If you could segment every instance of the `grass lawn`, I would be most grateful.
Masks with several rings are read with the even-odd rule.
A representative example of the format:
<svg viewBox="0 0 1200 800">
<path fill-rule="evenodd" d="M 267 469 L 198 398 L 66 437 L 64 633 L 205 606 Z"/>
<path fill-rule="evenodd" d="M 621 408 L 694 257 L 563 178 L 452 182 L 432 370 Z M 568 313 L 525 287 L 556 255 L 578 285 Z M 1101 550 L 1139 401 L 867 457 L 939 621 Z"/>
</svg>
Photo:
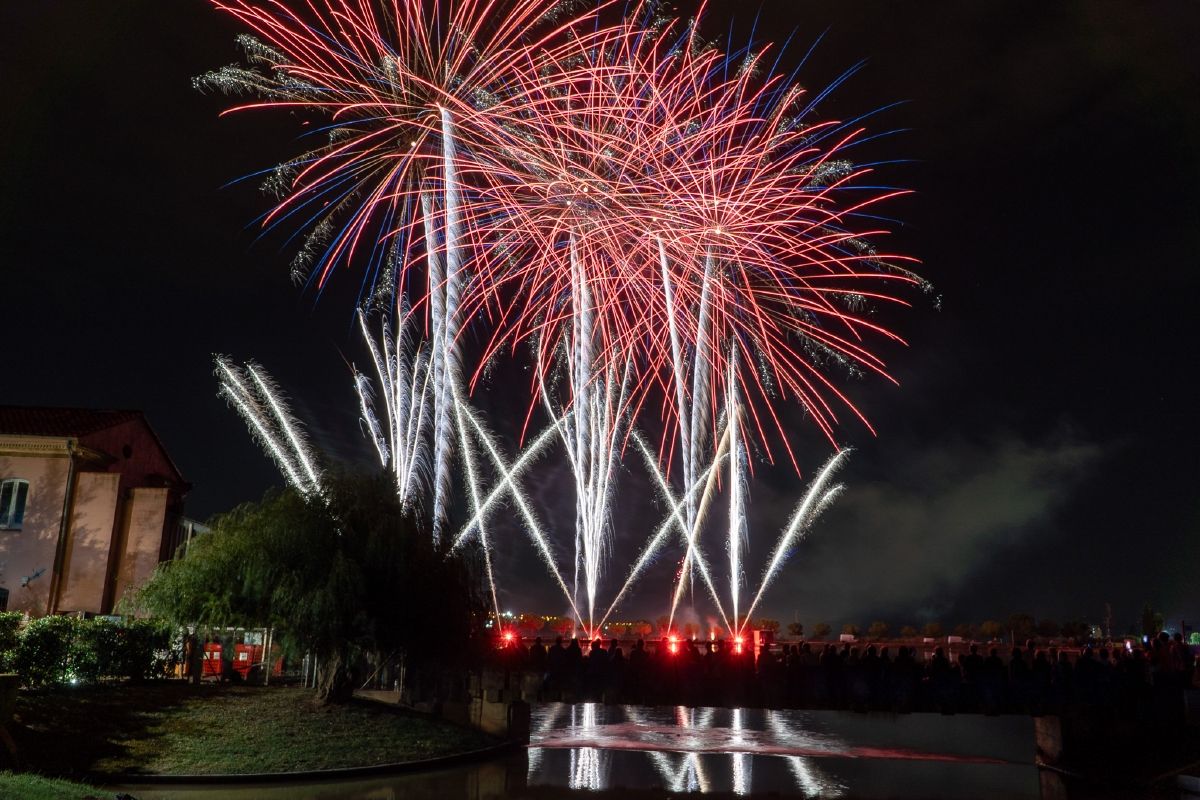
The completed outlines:
<svg viewBox="0 0 1200 800">
<path fill-rule="evenodd" d="M 0 798 L 21 798 L 21 800 L 95 800 L 102 796 L 99 790 L 84 784 L 56 779 L 49 779 L 27 774 L 19 774 L 4 771 L 0 773 Z"/>
<path fill-rule="evenodd" d="M 292 771 L 361 766 L 428 758 L 481 748 L 496 742 L 484 734 L 365 701 L 338 707 L 314 705 L 312 691 L 282 687 L 192 686 L 180 683 L 154 683 L 140 686 L 114 686 L 18 696 L 12 733 L 29 770 L 46 775 L 81 777 L 89 773 L 205 774 Z"/>
</svg>

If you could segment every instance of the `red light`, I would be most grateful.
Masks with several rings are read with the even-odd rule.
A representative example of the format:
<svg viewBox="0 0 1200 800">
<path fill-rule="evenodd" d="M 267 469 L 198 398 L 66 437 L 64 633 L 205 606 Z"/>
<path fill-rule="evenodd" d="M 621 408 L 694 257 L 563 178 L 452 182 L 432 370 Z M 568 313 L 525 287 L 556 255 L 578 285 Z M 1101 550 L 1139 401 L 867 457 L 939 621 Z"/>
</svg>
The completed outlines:
<svg viewBox="0 0 1200 800">
<path fill-rule="evenodd" d="M 670 643 L 668 648 L 670 653 L 674 654 L 678 652 L 678 645 L 673 639 Z"/>
<path fill-rule="evenodd" d="M 740 647 L 744 642 L 744 638 L 740 635 L 739 635 L 735 637 L 735 644 L 739 646 Z"/>
<path fill-rule="evenodd" d="M 503 639 L 507 642 L 512 642 L 514 639 L 514 635 L 512 631 L 505 631 L 503 634 Z"/>
</svg>

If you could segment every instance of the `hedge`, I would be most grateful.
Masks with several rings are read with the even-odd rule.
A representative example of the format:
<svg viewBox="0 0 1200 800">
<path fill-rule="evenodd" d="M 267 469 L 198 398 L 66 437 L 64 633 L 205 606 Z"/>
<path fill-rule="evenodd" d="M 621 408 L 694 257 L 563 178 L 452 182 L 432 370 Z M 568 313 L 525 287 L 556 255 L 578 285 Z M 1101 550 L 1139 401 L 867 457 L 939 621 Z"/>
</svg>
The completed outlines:
<svg viewBox="0 0 1200 800">
<path fill-rule="evenodd" d="M 0 613 L 0 670 L 17 672 L 23 685 L 33 688 L 70 684 L 95 683 L 105 678 L 141 680 L 163 672 L 159 652 L 166 648 L 167 637 L 158 625 L 144 620 L 115 621 L 108 618 L 81 619 L 76 617 L 48 616 L 24 622 L 22 613 Z"/>
<path fill-rule="evenodd" d="M 12 667 L 7 663 L 11 658 L 11 654 L 17 647 L 20 637 L 20 628 L 24 620 L 24 614 L 17 612 L 0 612 L 0 672 L 9 671 Z"/>
</svg>

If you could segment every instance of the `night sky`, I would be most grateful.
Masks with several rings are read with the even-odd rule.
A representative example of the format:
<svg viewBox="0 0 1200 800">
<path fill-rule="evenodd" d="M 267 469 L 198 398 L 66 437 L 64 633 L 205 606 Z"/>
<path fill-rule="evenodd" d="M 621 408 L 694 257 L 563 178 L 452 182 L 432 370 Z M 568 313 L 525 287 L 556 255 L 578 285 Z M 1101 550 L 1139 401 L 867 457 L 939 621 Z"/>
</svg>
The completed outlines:
<svg viewBox="0 0 1200 800">
<path fill-rule="evenodd" d="M 901 387 L 876 380 L 843 380 L 879 435 L 847 422 L 839 435 L 857 450 L 843 476 L 849 490 L 801 546 L 763 609 L 783 621 L 954 623 L 1026 613 L 1099 622 L 1111 602 L 1115 628 L 1126 629 L 1148 601 L 1174 621 L 1200 613 L 1200 446 L 1196 365 L 1200 205 L 1200 5 L 1190 2 L 849 3 L 766 0 L 759 33 L 781 42 L 794 28 L 793 60 L 825 33 L 799 80 L 817 90 L 863 59 L 867 66 L 822 105 L 822 117 L 846 118 L 900 101 L 870 122 L 873 132 L 896 131 L 870 145 L 870 157 L 910 160 L 884 169 L 884 180 L 916 191 L 887 209 L 902 222 L 888 246 L 919 257 L 935 291 L 892 321 L 910 345 L 882 350 Z M 350 317 L 359 276 L 346 273 L 320 301 L 292 286 L 287 269 L 295 247 L 279 236 L 258 240 L 254 220 L 268 205 L 253 183 L 224 184 L 298 153 L 297 122 L 284 113 L 217 117 L 227 100 L 192 90 L 191 77 L 238 59 L 234 25 L 198 0 L 59 0 L 5 4 L 0 13 L 0 317 L 5 335 L 0 403 L 143 409 L 193 488 L 188 513 L 201 519 L 260 495 L 281 479 L 215 391 L 211 353 L 258 360 L 280 380 L 319 447 L 337 459 L 371 466 L 370 444 L 360 433 L 347 364 L 366 361 Z M 788 469 L 760 464 L 751 492 L 751 583 L 803 483 Z M 502 531 L 501 591 L 516 610 L 563 611 L 523 537 Z M 631 460 L 618 505 L 614 573 L 623 572 L 658 510 Z M 574 506 L 563 461 L 549 460 L 534 481 L 541 511 L 568 545 Z M 649 574 L 623 616 L 658 616 L 669 592 L 670 558 Z M 501 371 L 476 401 L 502 422 L 520 402 Z M 792 412 L 806 477 L 829 455 L 829 444 Z M 726 31 L 724 4 L 713 1 L 712 36 Z M 710 558 L 721 562 L 721 544 L 708 540 Z"/>
</svg>

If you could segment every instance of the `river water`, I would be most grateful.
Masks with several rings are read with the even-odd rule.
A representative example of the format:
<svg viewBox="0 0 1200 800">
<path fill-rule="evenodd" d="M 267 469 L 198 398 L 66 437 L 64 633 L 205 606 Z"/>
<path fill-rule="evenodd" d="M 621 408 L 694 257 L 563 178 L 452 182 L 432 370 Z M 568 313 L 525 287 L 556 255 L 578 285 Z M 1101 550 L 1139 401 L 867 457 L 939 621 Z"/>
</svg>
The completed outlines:
<svg viewBox="0 0 1200 800">
<path fill-rule="evenodd" d="M 684 793 L 811 798 L 1033 799 L 1041 797 L 1039 772 L 1034 763 L 1033 721 L 1028 717 L 857 714 L 848 712 L 707 708 L 612 706 L 588 703 L 542 705 L 534 708 L 530 748 L 493 760 L 439 770 L 359 780 L 282 785 L 198 787 L 116 787 L 142 800 L 250 800 L 334 800 L 514 800 L 528 798 L 611 796 L 668 797 Z"/>
</svg>

